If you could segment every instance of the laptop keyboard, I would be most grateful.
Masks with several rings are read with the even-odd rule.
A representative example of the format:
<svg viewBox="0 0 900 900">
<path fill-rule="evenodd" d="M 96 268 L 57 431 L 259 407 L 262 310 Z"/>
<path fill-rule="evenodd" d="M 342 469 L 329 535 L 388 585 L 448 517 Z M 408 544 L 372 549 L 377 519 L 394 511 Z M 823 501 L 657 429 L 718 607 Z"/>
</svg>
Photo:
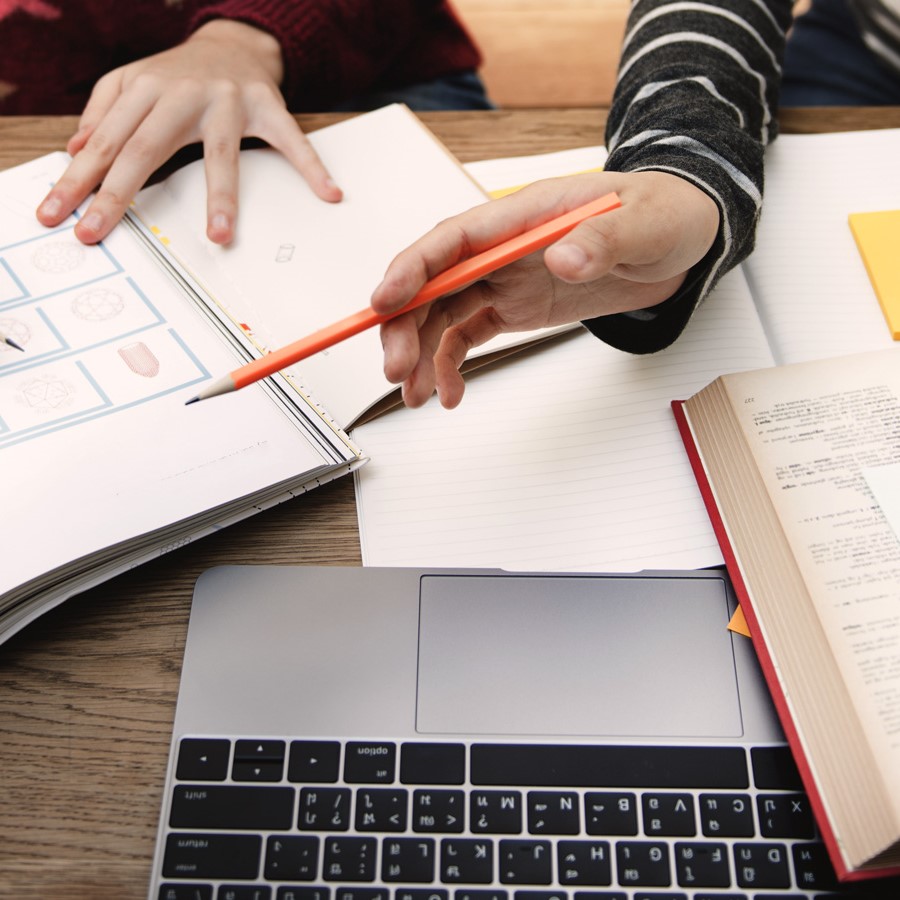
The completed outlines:
<svg viewBox="0 0 900 900">
<path fill-rule="evenodd" d="M 635 746 L 412 741 L 186 737 L 179 742 L 174 780 L 164 806 L 166 821 L 152 896 L 164 900 L 746 900 L 849 896 L 900 897 L 898 883 L 839 891 L 787 747 Z"/>
</svg>

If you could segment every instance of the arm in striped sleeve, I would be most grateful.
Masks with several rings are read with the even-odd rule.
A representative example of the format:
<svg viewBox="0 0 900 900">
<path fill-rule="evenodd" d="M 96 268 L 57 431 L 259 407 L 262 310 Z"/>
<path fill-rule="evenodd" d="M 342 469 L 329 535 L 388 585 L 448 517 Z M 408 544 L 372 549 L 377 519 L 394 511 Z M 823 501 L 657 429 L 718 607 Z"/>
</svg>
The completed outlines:
<svg viewBox="0 0 900 900">
<path fill-rule="evenodd" d="M 785 33 L 790 23 L 791 5 L 787 0 L 639 0 L 632 5 L 623 47 L 614 99 L 607 124 L 608 170 L 624 172 L 663 171 L 684 178 L 708 194 L 720 209 L 720 224 L 717 238 L 707 255 L 691 269 L 684 284 L 675 295 L 656 307 L 588 320 L 583 324 L 604 341 L 629 352 L 652 352 L 666 347 L 679 336 L 698 304 L 723 274 L 742 261 L 752 250 L 762 199 L 764 149 L 777 133 L 775 114 Z"/>
</svg>

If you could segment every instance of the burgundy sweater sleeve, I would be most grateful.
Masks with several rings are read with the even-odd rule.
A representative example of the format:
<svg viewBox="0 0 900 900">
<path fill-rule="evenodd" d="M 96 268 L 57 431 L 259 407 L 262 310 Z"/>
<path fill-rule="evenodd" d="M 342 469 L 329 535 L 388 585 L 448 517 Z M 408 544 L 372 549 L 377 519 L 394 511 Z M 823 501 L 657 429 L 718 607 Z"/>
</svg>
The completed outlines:
<svg viewBox="0 0 900 900">
<path fill-rule="evenodd" d="M 365 91 L 414 83 L 479 66 L 479 52 L 446 0 L 275 0 L 210 0 L 196 3 L 190 22 L 191 31 L 213 18 L 229 18 L 252 24 L 271 33 L 281 44 L 285 69 L 282 91 L 292 112 L 323 110 L 344 99 Z"/>
</svg>

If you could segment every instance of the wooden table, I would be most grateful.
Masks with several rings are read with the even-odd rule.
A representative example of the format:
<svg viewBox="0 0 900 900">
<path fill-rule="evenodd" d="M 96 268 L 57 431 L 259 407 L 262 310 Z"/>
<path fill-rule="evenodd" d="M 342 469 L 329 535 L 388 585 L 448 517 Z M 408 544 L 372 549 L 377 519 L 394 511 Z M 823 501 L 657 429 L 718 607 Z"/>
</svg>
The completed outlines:
<svg viewBox="0 0 900 900">
<path fill-rule="evenodd" d="M 146 897 L 193 583 L 202 570 L 220 563 L 361 564 L 352 480 L 344 478 L 157 560 L 67 602 L 0 647 L 0 898 L 120 900 Z M 462 161 L 557 150 L 603 143 L 604 110 L 571 109 L 477 113 L 431 113 L 421 117 Z M 75 129 L 75 118 L 0 118 L 0 169 L 61 148 Z M 782 121 L 785 131 L 805 132 L 900 126 L 900 108 L 784 111 Z M 300 116 L 302 126 L 308 131 L 336 120 L 337 116 Z"/>
</svg>

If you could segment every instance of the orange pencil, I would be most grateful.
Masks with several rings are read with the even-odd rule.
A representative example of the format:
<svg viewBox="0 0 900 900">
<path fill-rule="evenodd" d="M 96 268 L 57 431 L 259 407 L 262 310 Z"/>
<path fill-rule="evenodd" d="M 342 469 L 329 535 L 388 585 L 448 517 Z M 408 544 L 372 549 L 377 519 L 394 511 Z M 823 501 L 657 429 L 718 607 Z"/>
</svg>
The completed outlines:
<svg viewBox="0 0 900 900">
<path fill-rule="evenodd" d="M 310 335 L 238 368 L 212 383 L 185 404 L 192 403 L 242 388 L 279 371 L 367 329 L 396 317 L 474 282 L 492 272 L 554 242 L 585 220 L 619 207 L 621 203 L 616 193 L 611 193 L 559 216 L 455 265 L 429 280 L 407 304 L 393 313 L 386 315 L 377 314 L 370 308 L 366 308 L 319 330 Z"/>
</svg>

